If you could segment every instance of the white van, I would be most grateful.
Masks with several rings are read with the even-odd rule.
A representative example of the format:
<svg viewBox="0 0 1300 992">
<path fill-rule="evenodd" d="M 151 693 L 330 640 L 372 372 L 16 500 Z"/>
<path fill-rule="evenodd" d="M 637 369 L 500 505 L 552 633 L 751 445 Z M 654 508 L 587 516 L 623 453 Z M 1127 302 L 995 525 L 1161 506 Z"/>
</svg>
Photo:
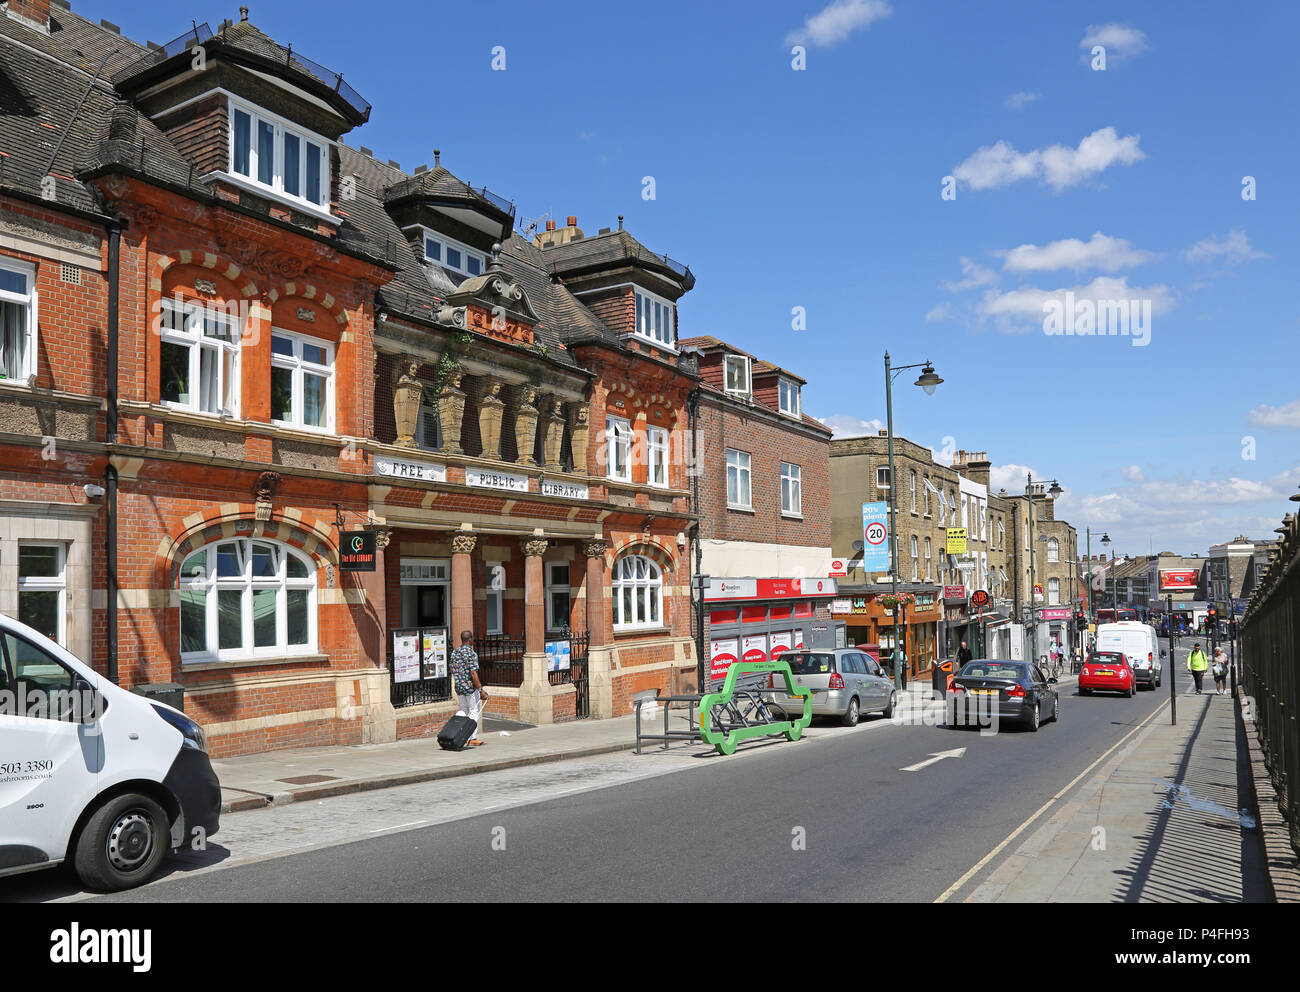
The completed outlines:
<svg viewBox="0 0 1300 992">
<path fill-rule="evenodd" d="M 220 786 L 208 757 L 202 728 L 179 711 L 118 687 L 32 628 L 0 614 L 0 876 L 54 866 L 69 859 L 88 888 L 113 892 L 149 881 L 167 853 L 213 836 L 219 825 Z"/>
<path fill-rule="evenodd" d="M 1154 628 L 1147 624 L 1135 621 L 1121 621 L 1099 625 L 1097 629 L 1094 652 L 1118 651 L 1124 654 L 1133 670 L 1137 688 L 1158 688 L 1162 683 L 1162 660 L 1167 653 L 1160 648 Z"/>
</svg>

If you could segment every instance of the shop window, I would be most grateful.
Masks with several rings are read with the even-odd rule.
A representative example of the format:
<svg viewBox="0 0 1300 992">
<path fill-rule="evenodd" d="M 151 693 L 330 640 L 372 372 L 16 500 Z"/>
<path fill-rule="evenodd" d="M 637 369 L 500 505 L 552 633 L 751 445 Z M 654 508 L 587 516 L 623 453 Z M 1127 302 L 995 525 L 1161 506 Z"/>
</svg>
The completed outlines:
<svg viewBox="0 0 1300 992">
<path fill-rule="evenodd" d="M 330 343 L 302 335 L 276 330 L 272 336 L 271 379 L 271 415 L 274 422 L 311 430 L 328 431 L 333 429 L 332 385 L 333 381 L 333 347 Z"/>
<path fill-rule="evenodd" d="M 714 608 L 709 613 L 709 622 L 711 625 L 732 624 L 739 622 L 739 611 L 735 609 L 718 609 Z"/>
<path fill-rule="evenodd" d="M 565 563 L 546 563 L 546 625 L 548 630 L 560 630 L 569 626 L 571 613 L 570 580 L 570 564 Z"/>
<path fill-rule="evenodd" d="M 790 619 L 792 615 L 792 606 L 788 604 L 783 605 L 775 605 L 769 608 L 769 618 L 774 621 Z"/>
<path fill-rule="evenodd" d="M 767 621 L 767 608 L 764 606 L 744 606 L 741 612 L 741 619 L 742 623 L 762 623 Z"/>
<path fill-rule="evenodd" d="M 8 258 L 0 260 L 0 380 L 29 383 L 35 376 L 37 363 L 38 294 L 35 288 L 35 270 L 33 266 Z"/>
<path fill-rule="evenodd" d="M 192 301 L 187 303 L 176 299 L 163 299 L 160 304 L 160 401 L 167 405 L 202 413 L 230 416 L 238 415 L 240 329 L 237 319 L 220 305 L 206 305 Z"/>
<path fill-rule="evenodd" d="M 63 646 L 66 642 L 66 545 L 59 543 L 35 543 L 21 542 L 18 547 L 18 619 Z"/>
<path fill-rule="evenodd" d="M 181 621 L 181 658 L 183 662 L 286 656 L 314 653 L 316 642 L 316 579 L 309 557 L 277 542 L 245 539 L 215 543 L 190 554 L 182 564 L 180 577 Z"/>
<path fill-rule="evenodd" d="M 809 601 L 803 601 L 801 602 L 796 602 L 793 607 L 793 616 L 796 618 L 806 618 L 814 616 L 814 605 Z"/>
<path fill-rule="evenodd" d="M 664 625 L 662 606 L 663 589 L 662 570 L 651 560 L 643 556 L 630 555 L 620 559 L 615 564 L 611 583 L 613 620 L 614 629 L 621 631 L 660 627 Z"/>
</svg>

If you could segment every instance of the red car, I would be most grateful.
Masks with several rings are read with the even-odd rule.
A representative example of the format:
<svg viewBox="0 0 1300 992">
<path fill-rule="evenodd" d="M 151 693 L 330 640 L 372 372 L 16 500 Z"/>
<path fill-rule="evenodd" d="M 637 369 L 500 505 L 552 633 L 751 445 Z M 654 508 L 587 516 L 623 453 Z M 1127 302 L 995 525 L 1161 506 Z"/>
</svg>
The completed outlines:
<svg viewBox="0 0 1300 992">
<path fill-rule="evenodd" d="M 1078 687 L 1080 695 L 1088 695 L 1095 691 L 1118 692 L 1130 697 L 1135 694 L 1136 686 L 1133 672 L 1125 655 L 1119 652 L 1094 652 L 1085 662 L 1079 677 Z"/>
</svg>

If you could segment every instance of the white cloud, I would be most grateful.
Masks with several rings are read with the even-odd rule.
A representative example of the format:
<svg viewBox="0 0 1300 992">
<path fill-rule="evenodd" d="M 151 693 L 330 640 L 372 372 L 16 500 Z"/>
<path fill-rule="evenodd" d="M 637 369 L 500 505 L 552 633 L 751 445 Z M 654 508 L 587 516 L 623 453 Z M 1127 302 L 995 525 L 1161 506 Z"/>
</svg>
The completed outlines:
<svg viewBox="0 0 1300 992">
<path fill-rule="evenodd" d="M 941 287 L 950 292 L 955 292 L 980 286 L 988 285 L 997 281 L 996 273 L 963 256 L 959 259 L 964 277 L 961 281 L 945 281 Z"/>
<path fill-rule="evenodd" d="M 1141 467 L 1135 464 L 1121 468 L 1121 473 L 1126 480 L 1132 482 L 1141 483 L 1146 481 Z"/>
<path fill-rule="evenodd" d="M 1030 103 L 1040 99 L 1040 94 L 1021 91 L 1010 95 L 1004 101 L 1004 107 L 1013 110 L 1018 110 Z"/>
<path fill-rule="evenodd" d="M 1057 145 L 1021 153 L 1004 141 L 980 148 L 952 171 L 952 175 L 970 190 L 998 188 L 1024 179 L 1036 177 L 1058 191 L 1077 184 L 1115 164 L 1130 165 L 1146 157 L 1139 147 L 1140 135 L 1119 137 L 1114 127 L 1106 127 L 1097 130 L 1082 139 L 1077 147 Z"/>
<path fill-rule="evenodd" d="M 1130 300 L 1151 301 L 1151 313 L 1157 315 L 1168 312 L 1176 305 L 1175 293 L 1167 285 L 1159 284 L 1145 287 L 1129 286 L 1127 277 L 1110 277 L 1100 276 L 1087 284 L 1049 290 L 1027 287 L 1004 292 L 994 289 L 988 291 L 978 307 L 984 317 L 998 319 L 1006 330 L 1018 330 L 1043 329 L 1044 303 L 1053 299 L 1064 307 L 1066 292 L 1072 293 L 1076 302 L 1083 300 L 1099 301 Z"/>
<path fill-rule="evenodd" d="M 1027 477 L 1031 472 L 1036 478 L 1042 474 L 1032 467 L 1013 463 L 999 466 L 995 465 L 990 467 L 989 491 L 995 494 L 1004 488 L 1009 495 L 1023 494 L 1027 483 Z"/>
<path fill-rule="evenodd" d="M 928 322 L 941 321 L 951 319 L 955 316 L 955 312 L 950 303 L 943 302 L 938 304 L 925 314 L 925 319 Z"/>
<path fill-rule="evenodd" d="M 1184 258 L 1191 262 L 1209 262 L 1217 259 L 1228 265 L 1236 265 L 1247 261 L 1270 257 L 1265 253 L 1253 250 L 1244 232 L 1240 230 L 1232 230 L 1222 242 L 1208 238 L 1194 244 L 1184 252 Z"/>
<path fill-rule="evenodd" d="M 1147 36 L 1141 30 L 1118 23 L 1108 23 L 1101 25 L 1090 25 L 1085 29 L 1085 33 L 1079 45 L 1087 53 L 1091 53 L 1093 46 L 1100 45 L 1106 49 L 1108 59 L 1129 57 L 1145 51 L 1148 47 Z"/>
<path fill-rule="evenodd" d="M 880 431 L 885 429 L 886 425 L 878 419 L 866 420 L 850 415 L 836 414 L 823 418 L 815 418 L 833 430 L 833 437 L 839 438 L 844 437 L 877 436 Z"/>
<path fill-rule="evenodd" d="M 1098 269 L 1107 272 L 1114 272 L 1124 268 L 1142 264 L 1158 257 L 1155 253 L 1135 249 L 1129 241 L 1104 235 L 1098 231 L 1086 242 L 1076 238 L 1063 239 L 1043 245 L 1023 244 L 1012 249 L 995 253 L 1004 259 L 1004 271 L 1041 271 Z"/>
<path fill-rule="evenodd" d="M 1273 407 L 1262 405 L 1250 411 L 1247 416 L 1248 423 L 1253 426 L 1276 427 L 1291 427 L 1300 428 L 1300 398 L 1280 407 Z"/>
<path fill-rule="evenodd" d="M 829 47 L 844 41 L 855 31 L 866 28 L 892 14 L 892 8 L 886 0 L 834 0 L 818 13 L 806 19 L 804 25 L 787 36 L 785 44 L 801 44 L 824 47 Z"/>
</svg>

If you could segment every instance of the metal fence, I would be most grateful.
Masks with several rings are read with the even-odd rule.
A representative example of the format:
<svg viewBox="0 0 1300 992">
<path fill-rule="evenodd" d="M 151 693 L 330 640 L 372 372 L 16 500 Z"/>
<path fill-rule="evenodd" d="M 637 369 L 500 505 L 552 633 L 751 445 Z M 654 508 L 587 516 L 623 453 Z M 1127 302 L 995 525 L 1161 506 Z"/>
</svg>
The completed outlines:
<svg viewBox="0 0 1300 992">
<path fill-rule="evenodd" d="M 1277 794 L 1280 811 L 1287 822 L 1292 845 L 1300 854 L 1300 728 L 1297 724 L 1297 710 L 1300 706 L 1300 522 L 1289 513 L 1278 531 L 1283 540 L 1250 595 L 1240 628 L 1242 677 L 1246 696 L 1250 699 L 1265 764 Z"/>
<path fill-rule="evenodd" d="M 449 667 L 446 676 L 439 678 L 420 678 L 412 681 L 398 682 L 394 656 L 395 638 L 414 636 L 418 638 L 426 630 L 432 632 L 439 628 L 413 628 L 392 628 L 387 638 L 387 658 L 390 675 L 390 701 L 396 708 L 450 700 L 454 694 Z M 432 673 L 426 667 L 422 655 L 420 676 Z M 441 633 L 446 636 L 444 628 Z"/>
<path fill-rule="evenodd" d="M 486 686 L 518 688 L 523 682 L 525 639 L 499 635 L 474 638 L 474 648 L 479 660 L 480 681 Z"/>
</svg>

